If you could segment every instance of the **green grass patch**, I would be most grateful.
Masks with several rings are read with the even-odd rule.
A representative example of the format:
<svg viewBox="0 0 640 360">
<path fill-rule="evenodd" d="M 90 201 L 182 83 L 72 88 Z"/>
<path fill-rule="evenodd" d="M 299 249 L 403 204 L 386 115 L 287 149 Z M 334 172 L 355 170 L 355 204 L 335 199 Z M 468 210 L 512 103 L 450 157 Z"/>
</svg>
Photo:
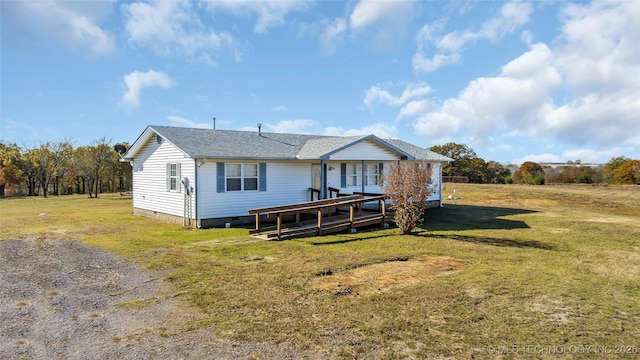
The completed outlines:
<svg viewBox="0 0 640 360">
<path fill-rule="evenodd" d="M 186 230 L 179 227 L 131 215 L 131 202 L 114 198 L 95 199 L 69 198 L 1 200 L 2 240 L 35 234 L 82 239 L 86 244 L 100 246 L 150 267 L 171 269 L 167 279 L 173 283 L 179 296 L 198 306 L 207 315 L 188 327 L 212 326 L 217 335 L 233 339 L 247 339 L 294 344 L 332 358 L 493 358 L 487 349 L 528 345 L 551 346 L 640 346 L 640 187 L 484 185 L 444 184 L 444 196 L 455 191 L 462 199 L 446 201 L 444 208 L 430 210 L 422 227 L 411 236 L 401 236 L 398 229 L 391 229 L 280 241 L 257 241 L 241 229 Z M 417 258 L 426 255 L 453 257 L 466 265 L 456 272 L 365 296 L 318 289 L 312 285 L 319 276 L 341 274 L 373 264 Z M 577 358 L 599 358 L 599 353 L 565 354 Z M 124 304 L 130 306 L 145 305 L 145 299 Z M 556 357 L 548 354 L 528 354 L 533 358 Z M 386 274 L 372 274 L 381 278 Z"/>
</svg>

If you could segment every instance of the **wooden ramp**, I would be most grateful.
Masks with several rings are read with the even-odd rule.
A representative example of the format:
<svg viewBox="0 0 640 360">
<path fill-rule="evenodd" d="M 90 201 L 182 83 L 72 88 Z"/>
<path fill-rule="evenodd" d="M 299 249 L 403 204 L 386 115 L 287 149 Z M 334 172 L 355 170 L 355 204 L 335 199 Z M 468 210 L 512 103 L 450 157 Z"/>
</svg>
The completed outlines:
<svg viewBox="0 0 640 360">
<path fill-rule="evenodd" d="M 360 194 L 329 199 L 312 201 L 287 205 L 249 210 L 249 214 L 255 215 L 256 228 L 249 232 L 254 235 L 264 236 L 268 239 L 275 238 L 279 240 L 298 236 L 311 235 L 318 235 L 343 231 L 355 231 L 356 228 L 378 224 L 384 227 L 388 218 L 386 208 L 385 197 L 381 195 L 373 196 L 365 196 Z M 275 219 L 275 225 L 271 224 L 264 226 L 260 218 Z M 377 208 L 373 210 L 364 209 L 366 203 L 377 202 Z"/>
</svg>

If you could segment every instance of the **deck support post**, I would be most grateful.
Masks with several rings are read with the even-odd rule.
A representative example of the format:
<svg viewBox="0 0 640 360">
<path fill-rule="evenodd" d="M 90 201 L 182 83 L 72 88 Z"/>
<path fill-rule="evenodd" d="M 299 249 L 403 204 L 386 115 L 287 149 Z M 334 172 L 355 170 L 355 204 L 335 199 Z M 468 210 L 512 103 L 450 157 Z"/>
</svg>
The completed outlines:
<svg viewBox="0 0 640 360">
<path fill-rule="evenodd" d="M 351 231 L 353 231 L 354 227 L 354 204 L 350 204 L 349 209 L 350 230 Z"/>
<path fill-rule="evenodd" d="M 282 232 L 282 214 L 278 214 L 277 217 L 277 236 L 278 240 L 281 240 Z"/>
<path fill-rule="evenodd" d="M 317 227 L 318 235 L 319 237 L 322 233 L 322 215 L 323 217 L 322 210 L 320 209 L 318 209 L 317 214 Z"/>
</svg>

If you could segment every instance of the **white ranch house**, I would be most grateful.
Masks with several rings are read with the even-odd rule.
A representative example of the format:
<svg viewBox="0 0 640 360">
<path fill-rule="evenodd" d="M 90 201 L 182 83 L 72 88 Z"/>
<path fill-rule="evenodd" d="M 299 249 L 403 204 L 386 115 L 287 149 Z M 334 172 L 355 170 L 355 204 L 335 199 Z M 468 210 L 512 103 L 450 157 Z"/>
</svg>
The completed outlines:
<svg viewBox="0 0 640 360">
<path fill-rule="evenodd" d="M 290 134 L 172 127 L 164 126 L 148 126 L 121 158 L 133 166 L 133 207 L 136 214 L 194 226 L 200 228 L 252 222 L 254 218 L 247 215 L 249 209 L 310 201 L 311 187 L 318 190 L 320 199 L 329 198 L 331 190 L 338 189 L 342 195 L 356 192 L 381 193 L 378 181 L 386 166 L 403 161 L 424 161 L 431 164 L 433 181 L 430 185 L 434 191 L 430 199 L 430 206 L 440 206 L 442 202 L 441 179 L 442 164 L 451 161 L 449 158 L 400 140 L 384 140 L 372 135 L 344 137 Z"/>
</svg>

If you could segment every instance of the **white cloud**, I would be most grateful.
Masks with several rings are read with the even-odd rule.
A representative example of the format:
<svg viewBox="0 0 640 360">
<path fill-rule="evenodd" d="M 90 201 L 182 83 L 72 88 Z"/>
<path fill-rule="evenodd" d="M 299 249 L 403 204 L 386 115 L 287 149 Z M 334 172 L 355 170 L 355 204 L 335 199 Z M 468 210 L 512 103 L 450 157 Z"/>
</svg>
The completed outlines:
<svg viewBox="0 0 640 360">
<path fill-rule="evenodd" d="M 271 111 L 276 112 L 287 112 L 288 110 L 288 108 L 287 107 L 283 105 L 278 105 L 280 106 L 275 106 L 271 108 Z"/>
<path fill-rule="evenodd" d="M 561 163 L 565 163 L 568 161 L 574 161 L 579 160 L 584 164 L 603 164 L 607 162 L 612 158 L 633 152 L 635 147 L 631 146 L 614 146 L 614 147 L 599 149 L 597 150 L 585 148 L 576 148 L 565 150 L 559 155 L 547 153 L 539 154 L 530 154 L 514 161 L 514 163 L 520 164 L 526 161 L 530 161 L 542 163 L 546 162 Z"/>
<path fill-rule="evenodd" d="M 451 115 L 444 111 L 439 112 L 434 112 L 428 113 L 417 119 L 414 125 L 414 127 L 418 134 L 427 137 L 433 142 L 447 142 L 446 139 L 450 139 L 460 131 L 462 123 L 458 117 Z"/>
<path fill-rule="evenodd" d="M 383 139 L 396 138 L 397 136 L 397 130 L 395 126 L 390 124 L 382 123 L 376 123 L 361 128 L 357 128 L 345 129 L 341 127 L 335 127 L 333 126 L 325 128 L 323 132 L 324 135 L 333 136 L 348 136 L 367 135 L 372 134 L 377 136 Z"/>
<path fill-rule="evenodd" d="M 115 40 L 114 36 L 99 26 L 97 21 L 112 11 L 113 1 L 90 2 L 56 1 L 3 1 L 2 8 L 2 22 L 7 21 L 17 28 L 16 33 L 28 32 L 52 39 L 71 49 L 84 51 L 93 56 L 108 54 L 115 50 Z"/>
<path fill-rule="evenodd" d="M 428 58 L 421 52 L 419 52 L 414 55 L 413 61 L 413 65 L 414 69 L 418 69 L 424 72 L 432 72 L 444 66 L 453 64 L 457 63 L 460 59 L 460 54 L 435 54 L 432 58 Z"/>
<path fill-rule="evenodd" d="M 462 90 L 457 98 L 445 100 L 439 108 L 416 121 L 416 129 L 423 135 L 433 134 L 434 122 L 446 120 L 449 124 L 436 126 L 435 134 L 445 131 L 458 131 L 462 123 L 478 143 L 492 135 L 499 126 L 507 125 L 521 129 L 535 127 L 543 117 L 551 111 L 550 93 L 561 85 L 561 76 L 552 65 L 553 55 L 545 44 L 534 44 L 530 50 L 503 67 L 500 76 L 478 78 L 473 80 Z"/>
<path fill-rule="evenodd" d="M 138 46 L 148 47 L 159 54 L 166 55 L 177 54 L 190 56 L 212 65 L 216 65 L 212 58 L 209 53 L 225 47 L 230 49 L 235 60 L 240 61 L 241 53 L 231 36 L 223 32 L 217 32 L 204 26 L 201 22 L 199 16 L 191 7 L 191 3 L 186 1 L 158 1 L 153 3 L 137 2 L 122 6 L 126 21 L 126 30 L 130 42 Z"/>
<path fill-rule="evenodd" d="M 217 0 L 206 2 L 206 6 L 210 11 L 214 12 L 219 9 L 230 11 L 240 15 L 253 14 L 257 14 L 257 19 L 254 25 L 254 32 L 260 34 L 268 32 L 269 28 L 285 24 L 285 18 L 287 14 L 293 11 L 303 11 L 309 8 L 313 3 L 305 1 L 287 0 Z"/>
<path fill-rule="evenodd" d="M 139 99 L 141 90 L 147 87 L 155 87 L 170 88 L 173 84 L 173 82 L 169 76 L 162 72 L 157 72 L 153 70 L 150 70 L 146 72 L 135 71 L 124 76 L 124 82 L 127 88 L 127 89 L 123 96 L 123 100 L 125 104 L 131 107 L 135 107 L 139 105 L 140 101 Z"/>
<path fill-rule="evenodd" d="M 564 12 L 562 36 L 555 40 L 553 49 L 542 43 L 531 44 L 529 50 L 502 67 L 500 74 L 494 77 L 481 77 L 470 81 L 457 97 L 446 99 L 414 123 L 415 129 L 422 135 L 432 137 L 450 133 L 467 136 L 477 143 L 490 141 L 495 132 L 516 134 L 535 141 L 560 139 L 583 147 L 589 144 L 600 153 L 617 146 L 633 150 L 640 142 L 640 122 L 637 117 L 640 112 L 640 50 L 634 40 L 640 32 L 640 2 L 597 2 L 586 4 L 568 4 Z M 553 154 L 541 154 L 527 159 L 553 161 Z M 585 154 L 583 161 L 590 160 Z"/>
<path fill-rule="evenodd" d="M 374 28 L 373 33 L 373 45 L 380 49 L 386 50 L 395 47 L 399 44 L 405 33 L 408 25 L 415 14 L 415 6 L 416 2 L 412 0 L 394 1 L 360 0 L 355 6 L 349 18 L 350 29 L 353 30 L 355 35 L 362 35 L 365 29 Z"/>
<path fill-rule="evenodd" d="M 173 116 L 167 116 L 167 118 L 172 126 L 174 126 L 194 128 L 211 129 L 212 128 L 212 124 L 200 123 L 198 123 L 191 121 L 179 116 L 175 116 L 171 115 Z"/>
<path fill-rule="evenodd" d="M 397 121 L 403 117 L 412 117 L 418 115 L 424 114 L 431 106 L 431 101 L 427 99 L 421 100 L 414 100 L 409 102 L 401 108 L 399 115 L 397 117 Z"/>
<path fill-rule="evenodd" d="M 409 83 L 400 96 L 395 97 L 389 93 L 389 91 L 383 89 L 378 85 L 370 87 L 366 92 L 364 102 L 367 107 L 371 108 L 374 104 L 379 103 L 391 106 L 401 106 L 411 99 L 424 97 L 431 92 L 431 88 L 427 85 L 422 83 Z"/>
<path fill-rule="evenodd" d="M 313 128 L 317 125 L 316 121 L 309 119 L 296 119 L 292 120 L 283 120 L 275 124 L 263 124 L 263 129 L 270 132 L 279 133 L 285 133 L 304 134 L 313 133 Z"/>
<path fill-rule="evenodd" d="M 325 30 L 319 39 L 322 50 L 325 55 L 330 56 L 334 54 L 336 50 L 336 43 L 341 40 L 342 36 L 346 29 L 346 20 L 343 18 L 336 18 L 334 21 L 327 25 Z"/>
<path fill-rule="evenodd" d="M 521 164 L 528 161 L 538 163 L 562 163 L 564 162 L 561 157 L 555 154 L 547 153 L 541 154 L 535 154 L 527 155 L 520 159 L 513 162 L 516 164 Z"/>
<path fill-rule="evenodd" d="M 443 27 L 442 21 L 425 25 L 418 33 L 416 37 L 418 50 L 414 56 L 413 61 L 414 70 L 422 72 L 432 72 L 444 66 L 456 63 L 460 60 L 460 53 L 469 42 L 481 39 L 496 41 L 511 33 L 529 21 L 529 17 L 533 11 L 533 7 L 528 3 L 516 1 L 503 4 L 498 16 L 488 20 L 477 30 L 468 29 L 461 31 L 453 31 L 441 36 L 437 35 Z M 436 52 L 431 57 L 427 56 L 427 48 L 435 48 Z"/>
<path fill-rule="evenodd" d="M 382 18 L 400 10 L 404 8 L 409 8 L 413 6 L 413 3 L 408 1 L 389 1 L 367 0 L 360 0 L 354 9 L 350 16 L 350 26 L 355 29 L 362 28 L 372 24 L 378 21 Z"/>
<path fill-rule="evenodd" d="M 317 37 L 321 50 L 325 56 L 333 56 L 340 45 L 345 42 L 345 38 L 354 41 L 357 37 L 372 36 L 372 45 L 383 50 L 387 50 L 398 45 L 403 37 L 407 27 L 415 13 L 414 10 L 416 1 L 412 0 L 393 1 L 359 0 L 351 12 L 344 17 L 337 17 L 332 20 L 326 18 L 312 23 L 297 23 L 298 29 L 297 37 L 301 38 L 305 36 Z"/>
</svg>

